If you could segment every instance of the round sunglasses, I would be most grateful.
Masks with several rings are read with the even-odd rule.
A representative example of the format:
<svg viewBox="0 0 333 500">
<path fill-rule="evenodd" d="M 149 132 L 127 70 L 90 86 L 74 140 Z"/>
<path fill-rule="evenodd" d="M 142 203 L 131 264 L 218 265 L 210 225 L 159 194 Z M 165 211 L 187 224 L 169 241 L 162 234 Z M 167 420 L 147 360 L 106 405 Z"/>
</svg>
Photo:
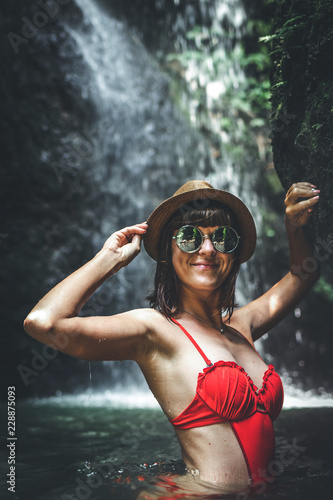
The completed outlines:
<svg viewBox="0 0 333 500">
<path fill-rule="evenodd" d="M 193 253 L 199 250 L 201 247 L 205 238 L 210 238 L 214 247 L 218 252 L 225 253 L 231 253 L 237 248 L 240 237 L 234 229 L 228 226 L 220 226 L 214 231 L 212 235 L 204 235 L 199 228 L 191 225 L 185 225 L 180 228 L 177 233 L 172 239 L 175 239 L 177 245 L 180 250 L 186 253 Z"/>
</svg>

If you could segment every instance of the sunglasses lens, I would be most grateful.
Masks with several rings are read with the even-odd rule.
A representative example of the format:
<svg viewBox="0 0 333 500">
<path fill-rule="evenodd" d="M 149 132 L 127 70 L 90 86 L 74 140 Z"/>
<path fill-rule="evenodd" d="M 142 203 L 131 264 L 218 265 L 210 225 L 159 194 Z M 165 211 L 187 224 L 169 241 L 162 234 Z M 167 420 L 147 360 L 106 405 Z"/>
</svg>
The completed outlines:
<svg viewBox="0 0 333 500">
<path fill-rule="evenodd" d="M 200 246 L 202 241 L 202 237 L 200 231 L 196 227 L 192 226 L 185 226 L 180 228 L 176 236 L 176 243 L 179 248 L 184 252 L 189 253 L 195 252 Z"/>
<path fill-rule="evenodd" d="M 213 243 L 215 248 L 220 252 L 225 253 L 229 253 L 236 249 L 238 242 L 238 236 L 236 232 L 232 228 L 228 227 L 219 227 L 215 232 L 213 238 Z"/>
</svg>

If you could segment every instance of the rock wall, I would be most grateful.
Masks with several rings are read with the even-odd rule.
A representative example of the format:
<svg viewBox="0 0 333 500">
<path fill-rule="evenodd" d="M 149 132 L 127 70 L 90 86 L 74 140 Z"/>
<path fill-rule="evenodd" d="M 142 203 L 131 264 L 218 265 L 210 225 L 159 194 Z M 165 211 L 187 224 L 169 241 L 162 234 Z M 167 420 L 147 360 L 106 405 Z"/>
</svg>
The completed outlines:
<svg viewBox="0 0 333 500">
<path fill-rule="evenodd" d="M 293 182 L 304 180 L 314 183 L 321 191 L 320 200 L 307 231 L 318 250 L 317 256 L 322 270 L 322 276 L 314 288 L 294 312 L 275 328 L 275 336 L 270 335 L 265 344 L 267 351 L 274 352 L 282 367 L 288 367 L 288 380 L 298 383 L 300 374 L 305 387 L 314 387 L 329 390 L 332 377 L 330 358 L 333 346 L 332 340 L 333 262 L 333 143 L 332 139 L 333 121 L 333 27 L 332 23 L 333 5 L 331 1 L 301 0 L 276 0 L 274 16 L 275 25 L 272 34 L 266 38 L 271 42 L 272 86 L 271 136 L 273 149 L 274 166 L 283 186 L 287 190 Z"/>
<path fill-rule="evenodd" d="M 272 95 L 272 141 L 275 167 L 283 185 L 287 189 L 293 182 L 301 180 L 312 181 L 321 191 L 321 197 L 311 225 L 312 238 L 319 244 L 321 259 L 333 266 L 333 145 L 332 137 L 333 123 L 333 3 L 329 0 L 276 0 L 275 33 L 272 39 L 273 78 Z"/>
</svg>

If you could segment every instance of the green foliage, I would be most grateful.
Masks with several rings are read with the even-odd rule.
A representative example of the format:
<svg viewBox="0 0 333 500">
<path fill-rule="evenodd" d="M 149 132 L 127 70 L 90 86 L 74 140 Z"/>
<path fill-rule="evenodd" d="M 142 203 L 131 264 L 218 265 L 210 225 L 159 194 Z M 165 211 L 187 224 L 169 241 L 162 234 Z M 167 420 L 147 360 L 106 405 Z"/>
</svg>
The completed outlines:
<svg viewBox="0 0 333 500">
<path fill-rule="evenodd" d="M 277 196 L 281 199 L 283 194 L 285 193 L 284 188 L 283 188 L 275 169 L 271 168 L 266 170 L 264 175 L 266 183 L 266 187 L 269 194 L 276 196 Z"/>
<path fill-rule="evenodd" d="M 247 55 L 246 57 L 244 54 L 241 60 L 241 65 L 246 68 L 249 65 L 253 64 L 260 71 L 265 71 L 267 68 L 267 55 L 262 52 L 258 52 Z"/>
<path fill-rule="evenodd" d="M 276 37 L 276 35 L 274 34 L 272 35 L 270 35 L 259 37 L 259 42 L 268 43 L 269 43 L 275 39 Z"/>
<path fill-rule="evenodd" d="M 279 219 L 280 219 L 279 215 L 274 212 L 269 208 L 270 209 L 264 210 L 262 208 L 262 214 L 261 212 L 262 220 L 262 235 L 269 238 L 273 238 L 276 236 L 279 226 Z"/>
<path fill-rule="evenodd" d="M 244 24 L 241 35 L 232 30 L 210 29 L 205 26 L 197 26 L 186 33 L 186 42 L 179 53 L 169 53 L 165 59 L 168 69 L 172 74 L 172 80 L 171 91 L 174 100 L 190 122 L 202 132 L 211 144 L 215 159 L 224 158 L 237 171 L 245 174 L 248 170 L 252 171 L 254 163 L 263 170 L 263 186 L 265 190 L 266 162 L 270 162 L 270 146 L 268 136 L 268 124 L 270 109 L 270 83 L 269 79 L 270 65 L 269 52 L 271 48 L 268 44 L 260 43 L 258 38 L 272 32 L 271 21 L 263 20 L 258 15 L 256 19 L 248 19 Z M 269 237 L 273 236 L 273 222 L 267 229 Z"/>
<path fill-rule="evenodd" d="M 266 48 L 260 47 L 257 52 L 246 54 L 244 46 L 235 47 L 233 51 L 226 55 L 220 46 L 221 42 L 216 31 L 199 26 L 187 33 L 187 39 L 194 42 L 194 46 L 180 53 L 171 53 L 165 59 L 169 63 L 177 61 L 185 72 L 191 68 L 195 67 L 203 83 L 198 82 L 198 90 L 204 100 L 206 92 L 205 82 L 222 80 L 227 73 L 239 70 L 249 73 L 249 77 L 243 82 L 241 87 L 232 89 L 232 81 L 230 86 L 233 95 L 226 95 L 232 108 L 246 114 L 261 114 L 269 109 L 270 85 L 268 74 L 268 54 Z M 225 106 L 225 100 L 222 96 L 218 104 L 223 110 Z"/>
<path fill-rule="evenodd" d="M 196 62 L 203 63 L 205 62 L 205 58 L 204 54 L 199 51 L 195 50 L 189 50 L 181 53 L 174 53 L 170 54 L 166 57 L 166 61 L 169 62 L 175 60 L 177 60 L 185 69 L 189 63 L 192 62 Z"/>
<path fill-rule="evenodd" d="M 324 277 L 320 277 L 314 287 L 314 291 L 318 294 L 319 294 L 328 301 L 333 303 L 333 286 L 329 283 L 326 281 Z"/>
</svg>

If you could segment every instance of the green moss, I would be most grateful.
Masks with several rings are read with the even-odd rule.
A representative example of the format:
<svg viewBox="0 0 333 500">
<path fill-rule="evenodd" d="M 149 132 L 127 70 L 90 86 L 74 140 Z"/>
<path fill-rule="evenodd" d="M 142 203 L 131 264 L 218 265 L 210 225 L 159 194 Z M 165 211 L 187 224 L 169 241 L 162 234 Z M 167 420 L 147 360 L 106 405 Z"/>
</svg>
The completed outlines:
<svg viewBox="0 0 333 500">
<path fill-rule="evenodd" d="M 267 185 L 267 189 L 269 193 L 273 194 L 274 196 L 277 195 L 282 199 L 283 196 L 285 192 L 284 188 L 283 188 L 279 178 L 274 168 L 272 168 L 265 171 L 264 174 Z"/>
<path fill-rule="evenodd" d="M 333 303 L 333 286 L 324 279 L 326 278 L 320 277 L 316 284 L 315 283 L 314 291 L 318 294 L 319 294 L 324 298 L 330 302 Z"/>
<path fill-rule="evenodd" d="M 333 5 L 331 1 L 325 0 L 318 2 L 314 0 L 293 0 L 289 2 L 277 0 L 275 18 L 275 36 L 272 43 L 272 59 L 274 71 L 272 86 L 272 142 L 275 167 L 283 185 L 287 189 L 294 182 L 305 180 L 312 182 L 321 189 L 320 201 L 312 218 L 312 235 L 316 238 L 333 238 L 333 142 L 331 137 L 333 126 L 332 106 L 333 100 L 333 26 L 331 22 L 333 15 Z M 333 255 L 328 261 L 333 267 Z"/>
</svg>

